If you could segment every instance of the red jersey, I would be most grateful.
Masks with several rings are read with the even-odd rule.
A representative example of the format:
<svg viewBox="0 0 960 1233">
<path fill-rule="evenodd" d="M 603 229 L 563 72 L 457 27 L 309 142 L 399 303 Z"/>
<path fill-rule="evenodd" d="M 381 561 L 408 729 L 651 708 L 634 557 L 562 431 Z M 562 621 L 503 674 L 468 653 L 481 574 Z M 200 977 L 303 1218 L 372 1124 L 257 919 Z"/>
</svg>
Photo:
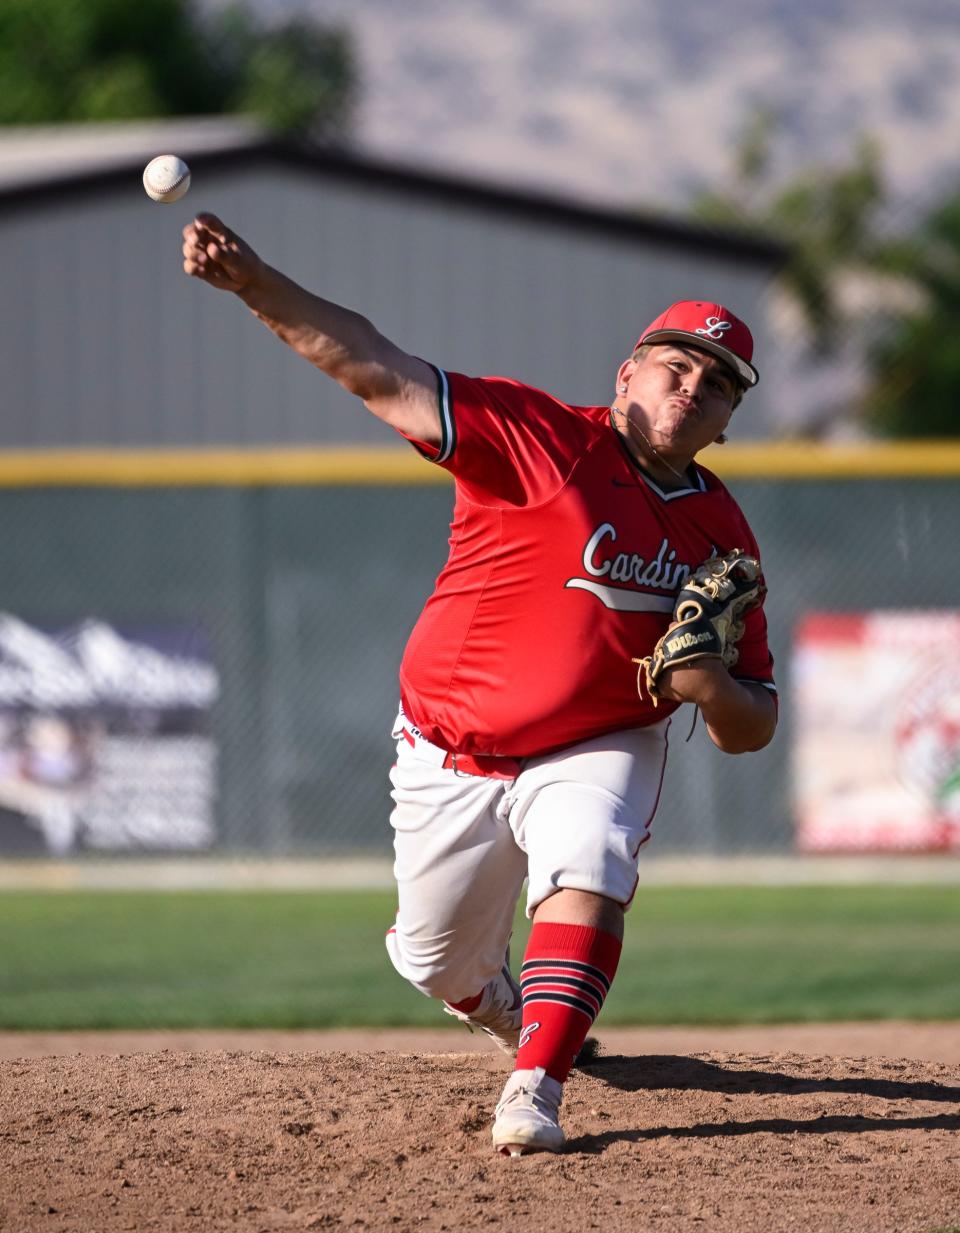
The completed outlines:
<svg viewBox="0 0 960 1233">
<path fill-rule="evenodd" d="M 634 658 L 648 655 L 669 624 L 677 593 L 688 575 L 711 555 L 738 548 L 759 556 L 756 541 L 733 497 L 713 474 L 694 463 L 689 470 L 690 488 L 665 493 L 636 465 L 610 421 L 609 407 L 570 407 L 546 393 L 505 378 L 475 379 L 438 371 L 443 435 L 440 448 L 413 442 L 428 457 L 451 472 L 456 482 L 449 556 L 407 644 L 400 671 L 402 707 L 428 740 L 454 752 L 519 757 L 538 755 L 606 732 L 659 722 L 679 705 L 638 697 Z M 764 613 L 760 607 L 748 613 L 734 676 L 774 688 Z"/>
</svg>

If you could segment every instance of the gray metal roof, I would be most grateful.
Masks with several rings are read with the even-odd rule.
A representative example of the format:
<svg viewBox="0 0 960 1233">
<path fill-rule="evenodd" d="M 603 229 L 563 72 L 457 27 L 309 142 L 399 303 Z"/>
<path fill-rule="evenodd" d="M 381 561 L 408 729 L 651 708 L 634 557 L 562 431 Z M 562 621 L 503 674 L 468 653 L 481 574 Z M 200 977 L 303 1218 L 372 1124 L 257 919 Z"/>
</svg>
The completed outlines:
<svg viewBox="0 0 960 1233">
<path fill-rule="evenodd" d="M 240 149 L 263 142 L 264 135 L 260 126 L 245 117 L 204 116 L 184 119 L 61 125 L 0 127 L 0 195 L 68 182 L 146 162 L 158 153 L 188 150 L 194 155 Z"/>
<path fill-rule="evenodd" d="M 183 119 L 0 129 L 0 210 L 5 212 L 83 194 L 108 192 L 139 180 L 145 162 L 159 153 L 174 153 L 185 159 L 195 173 L 204 169 L 280 165 L 326 178 L 408 194 L 427 200 L 451 202 L 516 218 L 535 219 L 541 224 L 596 230 L 618 239 L 678 246 L 689 252 L 720 253 L 763 266 L 779 267 L 788 251 L 780 241 L 751 232 L 720 228 L 641 210 L 606 209 L 549 194 L 513 190 L 462 177 L 422 171 L 342 149 L 306 145 L 272 139 L 254 121 L 243 117 L 199 117 Z"/>
</svg>

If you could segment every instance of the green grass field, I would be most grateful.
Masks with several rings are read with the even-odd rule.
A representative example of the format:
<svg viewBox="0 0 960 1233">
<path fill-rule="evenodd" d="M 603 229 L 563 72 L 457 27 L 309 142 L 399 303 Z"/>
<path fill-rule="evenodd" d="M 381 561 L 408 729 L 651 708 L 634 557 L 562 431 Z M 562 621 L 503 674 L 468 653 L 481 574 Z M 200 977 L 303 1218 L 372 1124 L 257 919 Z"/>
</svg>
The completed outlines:
<svg viewBox="0 0 960 1233">
<path fill-rule="evenodd" d="M 394 914 L 394 896 L 386 892 L 290 893 L 224 892 L 11 892 L 0 897 L 0 1029 L 68 1029 L 178 1027 L 288 1027 L 441 1025 L 436 1006 L 401 982 L 388 963 L 381 939 Z M 875 1019 L 960 1019 L 960 893 L 948 886 L 739 888 L 659 887 L 642 892 L 628 918 L 624 957 L 602 1018 L 606 1024 L 741 1023 Z M 521 953 L 528 925 L 519 919 L 513 953 Z"/>
</svg>

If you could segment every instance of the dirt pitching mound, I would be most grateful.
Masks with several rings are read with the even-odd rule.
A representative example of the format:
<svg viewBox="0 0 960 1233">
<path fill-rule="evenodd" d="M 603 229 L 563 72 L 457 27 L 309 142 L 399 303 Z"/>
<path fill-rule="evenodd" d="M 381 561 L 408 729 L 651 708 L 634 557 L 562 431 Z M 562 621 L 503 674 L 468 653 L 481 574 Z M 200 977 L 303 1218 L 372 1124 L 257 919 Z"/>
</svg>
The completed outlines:
<svg viewBox="0 0 960 1233">
<path fill-rule="evenodd" d="M 960 1068 L 931 1062 L 806 1056 L 795 1052 L 603 1055 L 570 1078 L 562 1111 L 569 1147 L 563 1155 L 508 1159 L 493 1154 L 489 1131 L 491 1112 L 510 1065 L 501 1055 L 315 1052 L 280 1053 L 244 1051 L 40 1057 L 0 1062 L 0 1229 L 70 1233 L 157 1230 L 172 1233 L 346 1229 L 412 1231 L 494 1229 L 580 1233 L 591 1228 L 738 1233 L 801 1230 L 805 1233 L 925 1233 L 960 1225 Z"/>
</svg>

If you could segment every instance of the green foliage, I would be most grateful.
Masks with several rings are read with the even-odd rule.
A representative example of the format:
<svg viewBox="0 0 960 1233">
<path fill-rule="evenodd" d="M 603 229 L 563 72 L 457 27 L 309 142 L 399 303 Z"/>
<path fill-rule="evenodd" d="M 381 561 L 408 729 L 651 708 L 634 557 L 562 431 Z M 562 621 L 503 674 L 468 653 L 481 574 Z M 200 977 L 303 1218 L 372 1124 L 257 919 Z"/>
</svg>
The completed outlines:
<svg viewBox="0 0 960 1233">
<path fill-rule="evenodd" d="M 249 111 L 277 131 L 331 135 L 348 127 L 354 87 L 354 63 L 346 34 L 299 20 L 267 29 L 258 29 L 245 7 L 239 4 L 202 22 L 188 0 L 5 0 L 0 5 L 0 124 L 50 123 Z"/>
<path fill-rule="evenodd" d="M 866 420 L 882 434 L 894 437 L 960 437 L 960 194 L 940 205 L 907 243 L 891 246 L 884 256 L 887 267 L 908 278 L 918 293 L 919 307 L 897 316 L 871 352 L 873 378 L 863 407 Z"/>
<path fill-rule="evenodd" d="M 396 909 L 393 893 L 94 893 L 8 893 L 0 898 L 0 1029 L 196 1027 L 449 1026 L 438 1008 L 395 975 L 386 957 L 382 936 Z M 960 1019 L 960 901 L 954 887 L 867 887 L 655 888 L 640 892 L 627 921 L 627 935 L 618 977 L 604 1011 L 604 1023 L 746 1023 L 897 1018 Z M 522 954 L 528 923 L 517 918 L 513 954 Z"/>
<path fill-rule="evenodd" d="M 322 31 L 307 21 L 293 21 L 268 39 L 251 37 L 237 103 L 238 109 L 258 115 L 273 129 L 283 132 L 316 132 L 318 127 L 333 128 L 352 92 L 353 80 L 349 41 L 344 33 L 333 31 Z"/>
<path fill-rule="evenodd" d="M 960 437 L 957 397 L 960 377 L 960 195 L 946 201 L 907 238 L 893 240 L 882 234 L 880 219 L 885 194 L 879 154 L 874 142 L 863 137 L 847 166 L 801 170 L 783 185 L 774 176 L 773 148 L 779 126 L 776 113 L 761 107 L 748 118 L 735 154 L 733 183 L 701 196 L 694 210 L 705 221 L 766 231 L 784 238 L 792 252 L 779 280 L 806 325 L 812 364 L 852 341 L 868 369 L 867 391 L 861 405 L 850 410 L 881 437 Z M 844 307 L 844 289 L 856 283 L 861 286 L 860 308 Z"/>
<path fill-rule="evenodd" d="M 839 297 L 840 277 L 851 269 L 870 266 L 874 260 L 876 220 L 885 195 L 878 149 L 867 137 L 861 140 L 849 165 L 836 168 L 812 168 L 803 170 L 785 184 L 778 184 L 773 175 L 773 143 L 779 125 L 775 112 L 761 107 L 750 116 L 735 153 L 735 175 L 731 185 L 702 195 L 694 205 L 694 212 L 704 221 L 752 230 L 758 229 L 785 239 L 791 254 L 780 274 L 781 283 L 801 310 L 807 325 L 814 353 L 827 354 L 833 350 L 846 324 Z"/>
</svg>

